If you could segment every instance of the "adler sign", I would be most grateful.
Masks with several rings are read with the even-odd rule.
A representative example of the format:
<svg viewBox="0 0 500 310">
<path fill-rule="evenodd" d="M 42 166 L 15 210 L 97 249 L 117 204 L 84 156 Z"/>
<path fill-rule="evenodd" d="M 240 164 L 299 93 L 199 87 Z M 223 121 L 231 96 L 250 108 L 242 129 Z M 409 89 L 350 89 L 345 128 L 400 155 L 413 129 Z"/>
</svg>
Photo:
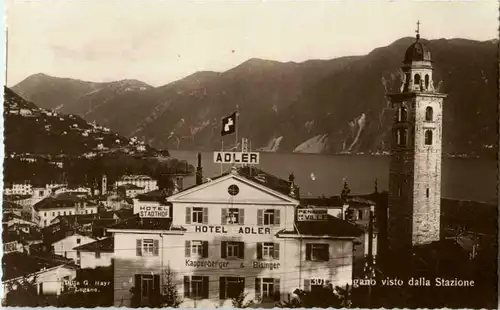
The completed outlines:
<svg viewBox="0 0 500 310">
<path fill-rule="evenodd" d="M 223 164 L 259 164 L 259 153 L 253 152 L 214 152 L 214 163 Z"/>
</svg>

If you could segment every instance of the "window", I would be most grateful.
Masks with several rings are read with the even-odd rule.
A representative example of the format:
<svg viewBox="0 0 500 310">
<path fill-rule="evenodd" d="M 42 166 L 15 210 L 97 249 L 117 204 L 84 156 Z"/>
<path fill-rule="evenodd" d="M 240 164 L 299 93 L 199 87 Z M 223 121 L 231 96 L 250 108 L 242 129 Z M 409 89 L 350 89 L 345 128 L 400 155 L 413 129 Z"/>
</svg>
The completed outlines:
<svg viewBox="0 0 500 310">
<path fill-rule="evenodd" d="M 204 299 L 208 298 L 209 284 L 208 286 L 209 280 L 209 276 L 184 276 L 184 298 L 200 299 Z"/>
<path fill-rule="evenodd" d="M 280 223 L 280 210 L 278 209 L 259 209 L 257 212 L 257 224 L 260 225 L 279 225 Z"/>
<path fill-rule="evenodd" d="M 77 251 L 77 256 L 76 263 L 79 264 L 80 263 L 81 255 L 80 251 Z"/>
<path fill-rule="evenodd" d="M 398 190 L 398 197 L 401 197 L 402 195 L 402 189 L 399 185 Z"/>
<path fill-rule="evenodd" d="M 280 300 L 280 279 L 266 278 L 255 278 L 255 293 L 256 297 L 261 299 L 264 301 L 276 301 Z"/>
<path fill-rule="evenodd" d="M 135 274 L 135 285 L 139 290 L 139 295 L 140 299 L 138 300 L 139 304 L 133 306 L 153 306 L 154 299 L 159 297 L 160 291 L 160 276 L 157 274 L 143 274 L 145 275 Z"/>
<path fill-rule="evenodd" d="M 72 215 L 72 211 L 69 211 L 69 215 Z"/>
<path fill-rule="evenodd" d="M 196 223 L 201 224 L 208 224 L 208 208 L 196 207 L 193 208 L 189 207 L 187 208 L 186 209 L 186 224 Z"/>
<path fill-rule="evenodd" d="M 44 212 L 44 216 L 47 216 L 47 212 Z"/>
<path fill-rule="evenodd" d="M 433 135 L 431 130 L 426 130 L 425 133 L 425 145 L 432 145 Z"/>
<path fill-rule="evenodd" d="M 100 259 L 101 257 L 101 253 L 98 251 L 96 251 L 95 254 L 95 259 Z"/>
<path fill-rule="evenodd" d="M 407 121 L 408 112 L 407 107 L 403 105 L 398 110 L 398 121 L 401 122 Z"/>
<path fill-rule="evenodd" d="M 240 293 L 244 291 L 245 283 L 245 278 L 241 277 L 220 277 L 219 286 L 219 294 L 220 294 L 219 298 L 221 299 L 225 299 L 234 298 L 238 297 Z"/>
<path fill-rule="evenodd" d="M 52 216 L 55 216 L 55 212 L 52 212 Z"/>
<path fill-rule="evenodd" d="M 77 244 L 80 244 L 81 242 L 81 238 L 77 238 L 76 241 Z"/>
<path fill-rule="evenodd" d="M 226 241 L 222 241 L 221 246 L 221 257 L 224 258 L 239 258 L 243 259 L 244 257 L 244 242 Z"/>
<path fill-rule="evenodd" d="M 208 257 L 208 241 L 194 240 L 186 240 L 185 243 L 185 256 L 188 257 L 201 257 L 205 258 Z"/>
<path fill-rule="evenodd" d="M 263 243 L 259 242 L 258 244 L 257 242 L 257 259 L 279 259 L 279 255 L 280 251 L 279 243 Z"/>
<path fill-rule="evenodd" d="M 63 213 L 64 217 L 66 215 L 66 211 L 64 211 Z"/>
<path fill-rule="evenodd" d="M 425 76 L 425 89 L 428 90 L 430 81 L 429 76 L 427 73 Z"/>
<path fill-rule="evenodd" d="M 327 244 L 306 244 L 306 260 L 313 261 L 328 261 L 329 259 L 329 245 Z"/>
<path fill-rule="evenodd" d="M 358 210 L 358 220 L 362 220 L 363 218 L 363 210 Z"/>
<path fill-rule="evenodd" d="M 59 216 L 61 214 L 59 210 L 58 215 Z"/>
<path fill-rule="evenodd" d="M 426 109 L 425 116 L 425 120 L 428 121 L 433 121 L 433 108 L 431 107 L 427 107 Z"/>
<path fill-rule="evenodd" d="M 426 188 L 426 198 L 429 198 L 430 192 L 429 188 Z"/>
<path fill-rule="evenodd" d="M 221 210 L 221 224 L 244 224 L 244 209 L 240 208 L 240 209 L 236 208 L 232 208 L 226 209 L 228 208 L 224 208 L 222 209 Z"/>
<path fill-rule="evenodd" d="M 149 239 L 137 239 L 136 242 L 136 256 L 158 256 L 159 254 L 159 240 Z"/>
<path fill-rule="evenodd" d="M 421 78 L 419 74 L 415 74 L 414 79 L 414 85 L 419 86 L 421 82 Z"/>
</svg>

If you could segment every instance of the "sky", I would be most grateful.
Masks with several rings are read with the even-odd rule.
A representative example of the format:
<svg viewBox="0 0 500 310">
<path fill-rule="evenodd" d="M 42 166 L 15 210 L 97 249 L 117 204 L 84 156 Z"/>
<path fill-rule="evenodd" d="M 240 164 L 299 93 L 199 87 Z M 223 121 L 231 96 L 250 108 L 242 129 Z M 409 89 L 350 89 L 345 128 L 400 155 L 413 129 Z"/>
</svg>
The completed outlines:
<svg viewBox="0 0 500 310">
<path fill-rule="evenodd" d="M 301 62 L 310 59 L 329 59 L 343 56 L 367 54 L 375 48 L 388 45 L 400 38 L 415 35 L 416 21 L 421 20 L 420 33 L 424 39 L 461 38 L 483 41 L 498 38 L 498 2 L 494 0 L 478 1 L 375 1 L 361 0 L 339 1 L 235 0 L 231 1 L 147 0 L 42 0 L 6 0 L 7 52 L 7 86 L 13 86 L 31 74 L 44 73 L 52 76 L 65 77 L 97 82 L 104 82 L 125 79 L 137 79 L 155 86 L 164 85 L 198 71 L 225 71 L 251 58 Z"/>
</svg>

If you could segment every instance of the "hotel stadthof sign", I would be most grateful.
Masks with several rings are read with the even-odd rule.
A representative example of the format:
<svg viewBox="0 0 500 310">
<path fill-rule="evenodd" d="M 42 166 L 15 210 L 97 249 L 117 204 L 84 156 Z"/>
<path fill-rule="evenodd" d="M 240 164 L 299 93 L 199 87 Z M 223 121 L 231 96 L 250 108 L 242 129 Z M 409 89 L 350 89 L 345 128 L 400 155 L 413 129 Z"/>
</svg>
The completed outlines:
<svg viewBox="0 0 500 310">
<path fill-rule="evenodd" d="M 134 206 L 134 214 L 135 214 L 139 213 L 139 217 L 144 218 L 168 218 L 169 216 L 169 208 L 168 206 L 146 205 L 141 205 L 137 206 Z"/>
<path fill-rule="evenodd" d="M 328 214 L 326 209 L 298 209 L 297 212 L 297 220 L 300 221 L 326 221 L 328 218 Z"/>
<path fill-rule="evenodd" d="M 214 163 L 223 164 L 252 164 L 254 165 L 259 164 L 259 153 L 253 152 L 214 152 Z"/>
</svg>

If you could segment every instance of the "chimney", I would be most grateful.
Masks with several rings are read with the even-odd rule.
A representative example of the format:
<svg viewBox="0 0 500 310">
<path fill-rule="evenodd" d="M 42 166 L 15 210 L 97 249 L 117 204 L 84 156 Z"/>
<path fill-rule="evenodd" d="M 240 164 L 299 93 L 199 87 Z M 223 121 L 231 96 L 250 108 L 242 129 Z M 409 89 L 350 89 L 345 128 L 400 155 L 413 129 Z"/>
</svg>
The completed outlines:
<svg viewBox="0 0 500 310">
<path fill-rule="evenodd" d="M 199 152 L 198 155 L 198 165 L 196 169 L 196 185 L 201 185 L 203 182 L 203 176 L 201 160 L 201 152 Z"/>
</svg>

